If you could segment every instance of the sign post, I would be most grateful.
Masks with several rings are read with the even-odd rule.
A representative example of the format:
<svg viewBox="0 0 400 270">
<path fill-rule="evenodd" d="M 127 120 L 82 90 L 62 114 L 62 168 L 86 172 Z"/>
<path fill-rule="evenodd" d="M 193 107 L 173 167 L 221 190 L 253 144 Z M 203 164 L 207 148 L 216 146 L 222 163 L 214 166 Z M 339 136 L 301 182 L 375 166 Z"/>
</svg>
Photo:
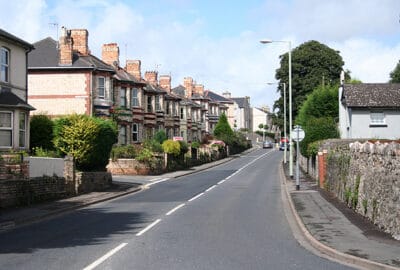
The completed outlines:
<svg viewBox="0 0 400 270">
<path fill-rule="evenodd" d="M 299 142 L 303 140 L 305 136 L 305 133 L 301 126 L 295 126 L 292 132 L 291 136 L 296 143 L 296 150 L 297 148 L 296 155 L 296 190 L 300 190 L 299 171 Z"/>
</svg>

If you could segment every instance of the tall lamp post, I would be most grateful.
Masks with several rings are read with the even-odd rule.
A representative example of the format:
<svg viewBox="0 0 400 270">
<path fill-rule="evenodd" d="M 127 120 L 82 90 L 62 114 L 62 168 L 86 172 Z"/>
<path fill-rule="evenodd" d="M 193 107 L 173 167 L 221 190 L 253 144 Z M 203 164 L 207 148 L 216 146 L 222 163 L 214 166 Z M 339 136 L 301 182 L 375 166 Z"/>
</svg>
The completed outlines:
<svg viewBox="0 0 400 270">
<path fill-rule="evenodd" d="M 284 106 L 284 154 L 283 161 L 285 165 L 287 161 L 287 139 L 286 124 L 287 126 L 286 117 L 286 83 L 284 82 L 280 84 L 282 84 L 284 88 L 283 90 Z M 270 85 L 277 84 L 279 83 L 277 83 L 266 83 Z"/>
<path fill-rule="evenodd" d="M 293 178 L 293 153 L 292 136 L 291 138 L 292 130 L 292 72 L 291 67 L 292 63 L 291 58 L 291 41 L 279 41 L 271 40 L 263 39 L 265 40 L 260 40 L 260 43 L 264 44 L 275 43 L 275 42 L 286 43 L 288 44 L 288 56 L 289 74 L 289 132 L 290 138 L 289 143 L 290 141 L 289 147 L 290 145 L 289 154 L 289 173 L 291 178 Z"/>
</svg>

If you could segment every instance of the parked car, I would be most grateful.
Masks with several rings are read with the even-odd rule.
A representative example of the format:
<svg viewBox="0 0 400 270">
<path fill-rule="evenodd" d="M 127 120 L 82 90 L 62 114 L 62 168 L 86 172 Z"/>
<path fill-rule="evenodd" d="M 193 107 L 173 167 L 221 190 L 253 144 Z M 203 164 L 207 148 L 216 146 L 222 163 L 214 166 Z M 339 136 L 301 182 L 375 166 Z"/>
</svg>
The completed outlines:
<svg viewBox="0 0 400 270">
<path fill-rule="evenodd" d="M 263 144 L 263 148 L 273 148 L 273 143 L 270 141 L 264 141 Z"/>
<path fill-rule="evenodd" d="M 279 150 L 282 151 L 284 151 L 285 147 L 285 143 L 283 142 L 282 141 L 279 147 Z M 289 150 L 290 146 L 290 144 L 288 143 L 286 143 L 286 149 Z"/>
</svg>

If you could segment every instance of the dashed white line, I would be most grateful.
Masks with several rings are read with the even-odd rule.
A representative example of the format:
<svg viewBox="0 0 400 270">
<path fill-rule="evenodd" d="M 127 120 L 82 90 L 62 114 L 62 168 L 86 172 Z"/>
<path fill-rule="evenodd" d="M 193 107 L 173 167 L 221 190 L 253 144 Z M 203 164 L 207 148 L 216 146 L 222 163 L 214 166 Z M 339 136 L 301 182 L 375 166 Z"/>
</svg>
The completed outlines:
<svg viewBox="0 0 400 270">
<path fill-rule="evenodd" d="M 136 236 L 140 236 L 142 235 L 153 227 L 162 220 L 160 219 L 158 219 L 156 220 L 141 231 L 140 232 L 136 234 Z"/>
<path fill-rule="evenodd" d="M 182 207 L 186 205 L 183 203 L 179 205 L 168 212 L 166 214 L 168 217 L 170 215 L 177 210 Z"/>
<path fill-rule="evenodd" d="M 93 269 L 102 263 L 117 252 L 121 249 L 127 245 L 127 243 L 123 243 L 121 244 L 115 248 L 111 250 L 103 256 L 101 257 L 91 264 L 85 267 L 83 270 L 91 270 Z"/>
<path fill-rule="evenodd" d="M 203 192 L 201 193 L 200 193 L 197 195 L 188 200 L 189 202 L 193 201 L 198 198 L 204 194 L 204 192 Z"/>
<path fill-rule="evenodd" d="M 215 188 L 217 186 L 215 185 L 212 186 L 205 191 L 206 192 L 207 192 Z"/>
<path fill-rule="evenodd" d="M 227 180 L 225 179 L 222 180 L 217 183 L 218 185 L 223 183 Z"/>
</svg>

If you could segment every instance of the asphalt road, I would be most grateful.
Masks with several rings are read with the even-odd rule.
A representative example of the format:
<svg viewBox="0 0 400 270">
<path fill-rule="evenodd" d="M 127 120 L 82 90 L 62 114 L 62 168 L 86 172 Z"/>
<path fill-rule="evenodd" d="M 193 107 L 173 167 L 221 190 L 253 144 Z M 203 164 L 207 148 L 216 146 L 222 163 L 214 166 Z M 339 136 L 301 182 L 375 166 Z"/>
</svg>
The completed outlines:
<svg viewBox="0 0 400 270">
<path fill-rule="evenodd" d="M 351 269 L 347 267 L 316 256 L 300 246 L 293 236 L 285 215 L 281 198 L 281 188 L 279 178 L 279 162 L 281 158 L 281 152 L 270 149 L 259 149 L 225 164 L 194 174 L 161 182 L 144 191 L 82 209 L 78 211 L 0 234 L 0 269 L 184 269 L 321 269 Z"/>
</svg>

